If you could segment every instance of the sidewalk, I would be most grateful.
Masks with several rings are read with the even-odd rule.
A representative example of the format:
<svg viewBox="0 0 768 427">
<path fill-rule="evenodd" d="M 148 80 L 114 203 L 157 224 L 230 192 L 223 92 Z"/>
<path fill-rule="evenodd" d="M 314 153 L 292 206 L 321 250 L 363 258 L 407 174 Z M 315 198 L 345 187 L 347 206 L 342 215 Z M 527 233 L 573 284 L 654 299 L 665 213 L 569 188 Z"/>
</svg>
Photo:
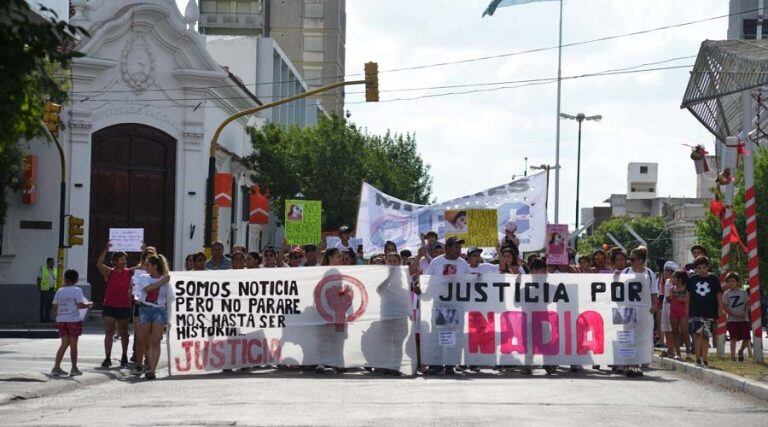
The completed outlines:
<svg viewBox="0 0 768 427">
<path fill-rule="evenodd" d="M 119 369 L 120 341 L 115 339 L 113 350 L 113 368 L 100 368 L 103 358 L 103 331 L 97 328 L 88 328 L 80 338 L 79 345 L 78 367 L 84 374 L 78 377 L 51 377 L 50 372 L 54 363 L 55 353 L 59 345 L 59 339 L 0 339 L 0 404 L 6 404 L 14 400 L 48 396 L 77 388 L 110 380 L 128 381 L 134 378 L 129 375 L 129 369 Z M 69 354 L 67 353 L 61 367 L 66 371 L 70 370 Z M 159 368 L 166 366 L 165 361 L 161 359 Z"/>
</svg>

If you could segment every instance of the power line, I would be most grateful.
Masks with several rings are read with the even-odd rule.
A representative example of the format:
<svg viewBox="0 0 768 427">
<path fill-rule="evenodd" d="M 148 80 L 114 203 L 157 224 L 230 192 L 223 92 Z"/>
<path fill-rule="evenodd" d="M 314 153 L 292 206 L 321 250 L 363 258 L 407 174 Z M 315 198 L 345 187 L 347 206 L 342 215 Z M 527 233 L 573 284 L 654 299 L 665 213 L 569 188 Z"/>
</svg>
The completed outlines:
<svg viewBox="0 0 768 427">
<path fill-rule="evenodd" d="M 683 27 L 733 16 L 737 16 L 754 12 L 759 9 L 752 9 L 696 20 L 673 24 L 637 31 L 608 36 L 577 42 L 563 44 L 562 47 L 571 47 L 645 34 L 657 31 Z M 380 74 L 437 67 L 509 57 L 558 49 L 558 45 L 549 47 L 537 48 L 494 55 L 485 56 L 452 61 L 397 68 L 379 71 Z M 365 73 L 357 73 L 346 75 L 340 75 L 310 79 L 302 79 L 306 82 L 317 80 L 321 81 L 349 77 L 361 76 Z M 295 78 L 290 80 L 266 82 L 242 83 L 246 86 L 257 86 L 299 82 Z M 126 93 L 133 91 L 129 90 L 103 91 L 93 90 L 95 91 L 74 91 L 69 93 L 76 94 Z M 144 92 L 157 91 L 166 91 L 187 90 L 191 88 L 165 88 L 163 89 L 149 89 Z M 228 85 L 201 87 L 191 89 L 210 89 L 231 87 Z"/>
</svg>

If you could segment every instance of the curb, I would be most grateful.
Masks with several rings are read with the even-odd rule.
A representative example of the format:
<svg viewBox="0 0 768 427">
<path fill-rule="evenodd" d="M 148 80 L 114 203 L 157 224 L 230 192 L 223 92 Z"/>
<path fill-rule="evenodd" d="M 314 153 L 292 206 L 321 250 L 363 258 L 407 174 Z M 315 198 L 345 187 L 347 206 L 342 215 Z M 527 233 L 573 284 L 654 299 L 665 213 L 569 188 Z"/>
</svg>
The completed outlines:
<svg viewBox="0 0 768 427">
<path fill-rule="evenodd" d="M 700 367 L 693 364 L 653 355 L 653 361 L 655 365 L 665 368 L 669 368 L 690 376 L 699 380 L 735 391 L 743 392 L 755 398 L 768 401 L 768 384 L 764 384 L 760 382 L 735 375 L 730 373 L 712 369 Z"/>
</svg>

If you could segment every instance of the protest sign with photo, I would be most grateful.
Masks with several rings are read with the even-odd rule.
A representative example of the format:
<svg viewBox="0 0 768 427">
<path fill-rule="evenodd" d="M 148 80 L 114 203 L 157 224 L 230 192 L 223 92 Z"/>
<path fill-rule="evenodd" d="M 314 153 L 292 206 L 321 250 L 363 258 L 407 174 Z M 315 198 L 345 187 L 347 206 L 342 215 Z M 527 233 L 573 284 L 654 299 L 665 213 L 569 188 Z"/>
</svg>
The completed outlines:
<svg viewBox="0 0 768 427">
<path fill-rule="evenodd" d="M 464 240 L 467 246 L 490 247 L 495 247 L 498 242 L 498 227 L 497 211 L 494 209 L 468 209 L 464 210 L 446 210 L 444 214 L 445 224 L 445 237 L 456 237 Z"/>
<path fill-rule="evenodd" d="M 421 276 L 421 362 L 430 365 L 473 365 L 488 366 L 511 365 L 637 365 L 651 362 L 653 327 L 651 308 L 650 286 L 645 275 L 553 274 L 539 275 Z"/>
<path fill-rule="evenodd" d="M 430 231 L 435 231 L 441 239 L 446 235 L 446 222 L 444 216 L 445 210 L 495 209 L 497 213 L 497 240 L 504 236 L 504 224 L 511 220 L 515 222 L 522 252 L 542 249 L 545 245 L 547 179 L 545 173 L 538 173 L 474 194 L 428 206 L 410 203 L 385 194 L 367 183 L 363 184 L 356 226 L 356 236 L 363 239 L 365 256 L 384 252 L 384 242 L 393 241 L 399 249 L 409 249 L 415 252 L 421 243 L 420 235 Z"/>
<path fill-rule="evenodd" d="M 110 228 L 109 231 L 110 250 L 115 252 L 119 251 L 124 252 L 141 252 L 144 239 L 144 228 Z"/>
<path fill-rule="evenodd" d="M 547 265 L 569 265 L 568 248 L 568 224 L 547 224 L 547 230 L 546 234 L 547 238 L 546 252 L 547 254 Z"/>
<path fill-rule="evenodd" d="M 317 244 L 321 241 L 321 222 L 322 214 L 321 201 L 299 200 L 285 200 L 285 239 L 288 244 L 294 245 Z"/>
<path fill-rule="evenodd" d="M 366 266 L 230 270 L 172 272 L 169 287 L 169 367 L 172 375 L 186 375 L 264 365 L 323 365 L 333 367 L 373 367 L 391 369 L 411 374 L 415 366 L 415 345 L 409 316 L 411 312 L 408 274 L 406 267 Z"/>
</svg>

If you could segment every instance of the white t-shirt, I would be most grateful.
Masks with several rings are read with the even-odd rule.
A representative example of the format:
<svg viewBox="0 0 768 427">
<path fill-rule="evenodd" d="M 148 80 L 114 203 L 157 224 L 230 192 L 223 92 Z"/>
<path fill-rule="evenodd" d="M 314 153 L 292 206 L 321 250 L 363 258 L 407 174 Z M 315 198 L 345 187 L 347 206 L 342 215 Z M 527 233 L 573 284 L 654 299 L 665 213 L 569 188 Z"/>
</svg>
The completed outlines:
<svg viewBox="0 0 768 427">
<path fill-rule="evenodd" d="M 659 283 L 657 278 L 654 272 L 646 267 L 644 273 L 637 273 L 633 271 L 631 267 L 628 267 L 622 271 L 622 274 L 645 274 L 650 282 L 651 294 L 659 294 Z"/>
<path fill-rule="evenodd" d="M 166 283 L 151 293 L 146 292 L 145 288 L 152 285 L 162 279 L 159 278 L 152 278 L 149 274 L 145 274 L 138 277 L 137 281 L 141 291 L 139 300 L 144 304 L 155 307 L 166 308 L 167 290 Z"/>
<path fill-rule="evenodd" d="M 475 274 L 500 274 L 499 266 L 494 264 L 486 263 L 480 263 L 477 267 L 473 267 L 469 266 L 468 273 Z"/>
<path fill-rule="evenodd" d="M 141 296 L 141 288 L 138 282 L 138 278 L 142 276 L 147 274 L 146 270 L 137 268 L 134 271 L 132 278 L 132 292 L 135 300 L 139 301 Z"/>
<path fill-rule="evenodd" d="M 351 249 L 354 249 L 351 244 L 352 243 L 350 238 L 349 244 L 350 243 L 349 245 L 344 245 L 342 241 L 340 241 L 336 244 L 336 248 L 341 252 L 348 252 L 350 248 Z"/>
<path fill-rule="evenodd" d="M 463 258 L 459 257 L 454 260 L 449 260 L 445 258 L 445 255 L 440 255 L 432 260 L 429 265 L 425 274 L 428 275 L 434 275 L 443 276 L 459 274 L 460 275 L 467 274 L 469 271 L 469 264 Z"/>
<path fill-rule="evenodd" d="M 428 268 L 430 263 L 430 259 L 427 256 L 423 257 L 419 260 L 419 270 L 421 274 L 426 274 L 426 272 Z"/>
<path fill-rule="evenodd" d="M 57 305 L 57 311 L 56 322 L 80 322 L 81 320 L 78 304 L 87 302 L 81 288 L 73 285 L 71 286 L 65 286 L 56 291 L 53 302 L 53 304 Z"/>
</svg>

